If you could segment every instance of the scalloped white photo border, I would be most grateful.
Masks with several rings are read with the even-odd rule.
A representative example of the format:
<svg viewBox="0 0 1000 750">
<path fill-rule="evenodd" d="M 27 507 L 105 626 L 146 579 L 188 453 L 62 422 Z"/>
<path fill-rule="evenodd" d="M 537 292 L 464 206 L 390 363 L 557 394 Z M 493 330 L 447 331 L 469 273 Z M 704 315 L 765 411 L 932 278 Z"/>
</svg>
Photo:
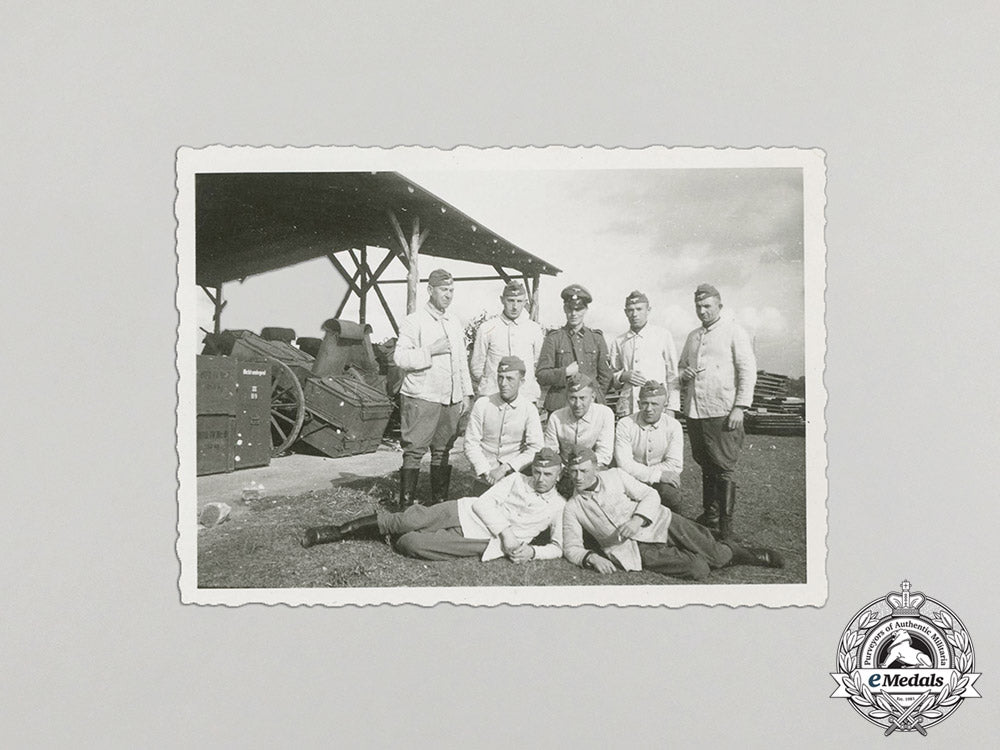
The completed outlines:
<svg viewBox="0 0 1000 750">
<path fill-rule="evenodd" d="M 495 148 L 457 147 L 446 150 L 415 145 L 390 148 L 345 146 L 263 147 L 213 145 L 202 148 L 181 147 L 176 154 L 178 284 L 176 298 L 179 315 L 176 356 L 179 377 L 177 415 L 178 492 L 177 555 L 180 564 L 179 587 L 182 603 L 238 606 L 248 603 L 333 606 L 378 604 L 431 606 L 442 603 L 482 606 L 512 605 L 569 606 L 684 606 L 689 604 L 743 606 L 823 606 L 827 597 L 827 464 L 825 412 L 827 396 L 823 380 L 826 346 L 825 311 L 825 154 L 821 149 L 674 147 L 619 148 L 558 146 Z M 806 440 L 806 582 L 801 584 L 748 584 L 657 586 L 598 586 L 204 589 L 197 586 L 196 386 L 194 365 L 198 344 L 195 272 L 195 174 L 199 172 L 389 171 L 448 170 L 701 169 L 738 168 L 801 168 L 803 172 L 804 229 L 805 375 L 808 384 Z"/>
</svg>

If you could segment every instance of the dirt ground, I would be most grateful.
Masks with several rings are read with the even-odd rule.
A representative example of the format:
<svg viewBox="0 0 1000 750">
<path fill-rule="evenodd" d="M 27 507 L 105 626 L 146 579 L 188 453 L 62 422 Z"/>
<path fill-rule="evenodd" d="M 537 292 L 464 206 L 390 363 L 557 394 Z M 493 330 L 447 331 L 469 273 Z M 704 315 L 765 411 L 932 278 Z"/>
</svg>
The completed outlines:
<svg viewBox="0 0 1000 750">
<path fill-rule="evenodd" d="M 297 540 L 307 526 L 342 522 L 381 506 L 390 507 L 399 488 L 394 475 L 401 461 L 399 452 L 386 447 L 373 454 L 343 460 L 293 455 L 273 461 L 272 466 L 199 479 L 199 507 L 211 500 L 222 500 L 234 508 L 228 522 L 198 532 L 198 585 L 202 588 L 262 588 L 331 587 L 684 584 L 678 580 L 648 572 L 599 575 L 562 560 L 514 564 L 502 559 L 483 564 L 477 560 L 429 562 L 405 558 L 381 541 L 349 541 L 303 549 Z M 714 572 L 706 583 L 731 584 L 803 583 L 806 579 L 805 439 L 800 437 L 748 436 L 740 462 L 736 532 L 745 542 L 777 548 L 787 560 L 784 570 L 736 566 Z M 700 472 L 686 445 L 682 489 L 684 514 L 693 517 L 700 512 Z M 472 475 L 463 456 L 455 451 L 451 497 L 470 494 Z M 264 498 L 245 505 L 240 502 L 240 490 L 253 479 L 263 484 L 267 493 Z M 423 471 L 419 490 L 426 494 L 427 472 Z"/>
</svg>

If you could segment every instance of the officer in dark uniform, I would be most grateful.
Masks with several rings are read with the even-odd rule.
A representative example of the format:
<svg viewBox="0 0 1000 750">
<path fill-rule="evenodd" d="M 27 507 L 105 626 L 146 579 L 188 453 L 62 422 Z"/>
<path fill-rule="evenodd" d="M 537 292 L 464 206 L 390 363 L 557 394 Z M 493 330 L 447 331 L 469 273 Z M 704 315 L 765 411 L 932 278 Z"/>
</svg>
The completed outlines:
<svg viewBox="0 0 1000 750">
<path fill-rule="evenodd" d="M 566 382 L 568 378 L 579 372 L 586 375 L 597 383 L 595 399 L 598 403 L 605 404 L 605 393 L 612 379 L 612 373 L 607 345 L 602 331 L 584 326 L 584 316 L 592 297 L 585 288 L 573 283 L 561 292 L 567 322 L 565 326 L 548 333 L 543 343 L 536 369 L 536 378 L 541 386 L 549 386 L 543 405 L 549 413 L 567 404 Z"/>
</svg>

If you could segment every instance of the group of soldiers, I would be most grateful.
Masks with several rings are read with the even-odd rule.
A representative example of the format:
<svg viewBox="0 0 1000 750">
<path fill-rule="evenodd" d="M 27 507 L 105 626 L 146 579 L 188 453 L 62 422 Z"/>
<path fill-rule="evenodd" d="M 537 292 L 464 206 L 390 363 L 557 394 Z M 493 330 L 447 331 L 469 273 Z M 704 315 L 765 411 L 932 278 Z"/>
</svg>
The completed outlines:
<svg viewBox="0 0 1000 750">
<path fill-rule="evenodd" d="M 401 389 L 401 438 L 403 461 L 399 476 L 399 512 L 378 512 L 339 525 L 308 528 L 301 540 L 304 547 L 351 538 L 389 538 L 403 555 L 439 561 L 474 556 L 485 561 L 505 557 L 515 563 L 561 557 L 596 572 L 649 570 L 684 579 L 703 580 L 713 568 L 742 564 L 781 568 L 783 560 L 776 550 L 744 546 L 731 529 L 736 500 L 735 470 L 744 435 L 743 417 L 753 398 L 757 367 L 749 336 L 734 320 L 721 317 L 722 300 L 717 288 L 703 283 L 694 291 L 695 310 L 702 324 L 689 334 L 678 359 L 670 332 L 648 322 L 651 307 L 647 295 L 635 290 L 624 300 L 629 329 L 615 338 L 609 351 L 602 332 L 584 325 L 592 296 L 575 283 L 561 291 L 566 325 L 546 334 L 526 311 L 528 295 L 521 281 L 508 282 L 501 296 L 502 312 L 479 326 L 471 357 L 467 357 L 462 323 L 448 311 L 455 293 L 452 275 L 440 269 L 429 274 L 427 306 L 409 315 L 401 325 L 393 361 L 405 374 Z M 702 514 L 692 521 L 681 514 L 680 491 L 684 437 L 676 412 L 685 416 L 693 456 L 702 469 Z M 450 454 L 465 415 L 464 452 L 476 474 L 473 496 L 449 500 Z M 430 449 L 430 494 L 417 498 L 420 463 Z M 609 393 L 619 390 L 615 413 L 605 404 Z"/>
</svg>

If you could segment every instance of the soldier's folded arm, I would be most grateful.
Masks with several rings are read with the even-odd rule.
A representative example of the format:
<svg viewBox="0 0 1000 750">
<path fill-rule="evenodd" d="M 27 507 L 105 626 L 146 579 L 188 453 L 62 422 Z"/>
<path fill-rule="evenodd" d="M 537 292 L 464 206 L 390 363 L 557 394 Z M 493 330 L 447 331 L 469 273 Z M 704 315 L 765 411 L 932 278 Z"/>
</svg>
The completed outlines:
<svg viewBox="0 0 1000 750">
<path fill-rule="evenodd" d="M 679 475 L 683 470 L 683 462 L 684 442 L 683 429 L 679 422 L 674 421 L 671 424 L 672 433 L 666 454 L 662 463 L 664 470 L 675 472 Z"/>
<path fill-rule="evenodd" d="M 611 347 L 609 356 L 612 373 L 612 384 L 618 387 L 623 386 L 624 376 L 626 369 L 623 360 L 623 354 L 620 341 L 616 338 Z"/>
<path fill-rule="evenodd" d="M 564 510 L 563 519 L 563 556 L 570 562 L 583 568 L 584 559 L 588 552 L 584 546 L 583 539 L 582 527 L 570 503 L 567 503 Z"/>
<path fill-rule="evenodd" d="M 668 390 L 668 400 L 665 408 L 675 412 L 680 411 L 680 367 L 676 350 L 672 337 L 668 330 L 666 334 L 664 354 L 665 364 L 665 378 L 664 382 Z"/>
<path fill-rule="evenodd" d="M 549 527 L 550 535 L 550 543 L 543 545 L 532 545 L 535 552 L 535 559 L 540 560 L 546 560 L 557 559 L 563 556 L 563 512 L 562 508 L 558 508 L 554 513 Z"/>
<path fill-rule="evenodd" d="M 506 477 L 472 501 L 472 510 L 492 535 L 499 537 L 505 530 L 511 526 L 511 522 L 498 506 L 497 499 L 509 493 L 512 477 Z"/>
<path fill-rule="evenodd" d="M 690 374 L 689 369 L 693 370 L 691 362 L 691 350 L 693 345 L 694 333 L 693 331 L 686 340 L 677 364 L 678 372 L 678 378 L 682 383 L 686 383 L 690 378 Z"/>
<path fill-rule="evenodd" d="M 466 428 L 463 451 L 477 475 L 482 475 L 490 471 L 490 463 L 482 448 L 482 431 L 485 408 L 489 399 L 485 397 L 475 401 Z"/>
<path fill-rule="evenodd" d="M 680 475 L 678 472 L 665 469 L 661 472 L 657 481 L 676 487 L 680 487 Z"/>
<path fill-rule="evenodd" d="M 674 423 L 674 428 L 668 437 L 669 441 L 666 454 L 661 461 L 648 467 L 651 471 L 655 473 L 657 478 L 649 481 L 665 481 L 679 487 L 680 475 L 683 470 L 683 430 L 678 423 Z M 641 476 L 632 472 L 628 472 L 641 479 Z"/>
<path fill-rule="evenodd" d="M 544 446 L 553 450 L 559 452 L 560 448 L 558 432 L 558 418 L 553 414 L 548 420 L 544 430 L 544 434 L 543 438 Z"/>
<path fill-rule="evenodd" d="M 610 466 L 614 455 L 615 435 L 615 424 L 613 414 L 609 407 L 602 407 L 608 411 L 602 411 L 602 417 L 604 420 L 600 427 L 600 431 L 596 442 L 593 449 L 597 457 L 598 463 L 602 466 Z"/>
<path fill-rule="evenodd" d="M 523 449 L 516 455 L 505 459 L 504 463 L 510 466 L 513 471 L 520 471 L 530 465 L 535 455 L 544 445 L 544 437 L 537 410 L 532 404 L 528 408 L 527 421 Z"/>
<path fill-rule="evenodd" d="M 603 333 L 598 329 L 594 329 L 597 336 L 598 343 L 597 371 L 597 381 L 601 392 L 606 394 L 611 384 L 613 375 L 607 345 Z"/>
<path fill-rule="evenodd" d="M 474 384 L 477 388 L 484 375 L 484 371 L 487 354 L 487 335 L 489 320 L 482 323 L 477 331 L 470 361 L 470 373 Z"/>
<path fill-rule="evenodd" d="M 555 386 L 565 385 L 566 379 L 566 371 L 564 367 L 557 367 L 555 361 L 556 354 L 554 337 L 550 335 L 544 338 L 535 374 L 540 385 Z"/>
<path fill-rule="evenodd" d="M 409 371 L 423 370 L 429 368 L 432 362 L 432 356 L 429 346 L 423 347 L 419 345 L 420 338 L 419 325 L 414 316 L 408 316 L 401 325 L 398 339 L 393 354 L 393 359 L 397 367 Z"/>
<path fill-rule="evenodd" d="M 533 371 L 536 371 L 541 355 L 541 353 L 545 338 L 544 332 L 540 325 L 536 324 L 532 338 L 531 346 L 532 348 L 532 367 Z"/>
<path fill-rule="evenodd" d="M 662 471 L 656 467 L 649 467 L 635 460 L 632 447 L 633 431 L 633 423 L 630 417 L 618 421 L 615 433 L 615 439 L 614 456 L 616 465 L 627 473 L 643 482 L 650 483 L 658 481 Z"/>
<path fill-rule="evenodd" d="M 734 405 L 746 409 L 751 407 L 756 380 L 756 360 L 750 339 L 746 331 L 737 325 L 734 332 L 733 341 L 733 355 L 736 372 L 736 391 Z"/>
<path fill-rule="evenodd" d="M 654 488 L 639 481 L 622 470 L 619 474 L 623 483 L 626 494 L 629 498 L 637 502 L 637 506 L 633 513 L 650 521 L 655 518 L 660 511 L 661 506 L 659 494 Z"/>
</svg>

